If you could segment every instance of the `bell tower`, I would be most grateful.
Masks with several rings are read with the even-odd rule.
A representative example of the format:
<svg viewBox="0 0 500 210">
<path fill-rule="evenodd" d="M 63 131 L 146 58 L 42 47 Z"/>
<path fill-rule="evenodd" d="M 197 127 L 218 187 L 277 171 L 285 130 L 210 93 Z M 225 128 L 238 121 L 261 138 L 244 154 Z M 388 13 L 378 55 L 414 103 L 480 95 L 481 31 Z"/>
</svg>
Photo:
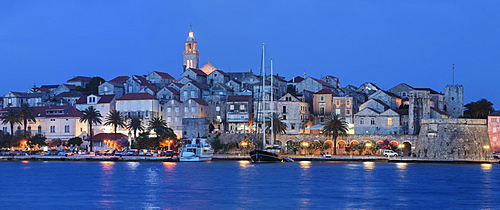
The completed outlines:
<svg viewBox="0 0 500 210">
<path fill-rule="evenodd" d="M 188 35 L 188 37 L 185 42 L 185 49 L 183 53 L 184 57 L 183 67 L 184 71 L 189 68 L 193 68 L 198 69 L 199 53 L 197 49 L 197 42 L 194 37 L 194 33 L 191 28 L 190 31 Z"/>
</svg>

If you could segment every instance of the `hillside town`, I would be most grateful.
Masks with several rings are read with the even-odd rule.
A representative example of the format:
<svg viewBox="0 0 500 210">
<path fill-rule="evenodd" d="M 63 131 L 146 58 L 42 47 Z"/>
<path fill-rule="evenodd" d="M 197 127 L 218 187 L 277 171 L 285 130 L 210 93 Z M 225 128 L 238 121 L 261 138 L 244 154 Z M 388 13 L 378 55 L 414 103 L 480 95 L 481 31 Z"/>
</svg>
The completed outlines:
<svg viewBox="0 0 500 210">
<path fill-rule="evenodd" d="M 464 87 L 456 84 L 449 85 L 435 89 L 428 87 L 416 87 L 403 82 L 387 90 L 382 89 L 372 82 L 356 85 L 341 85 L 341 79 L 331 74 L 317 78 L 307 75 L 286 78 L 276 74 L 262 74 L 260 70 L 252 70 L 237 72 L 227 72 L 218 68 L 210 60 L 199 66 L 199 52 L 193 30 L 190 31 L 185 42 L 183 65 L 183 73 L 176 78 L 167 72 L 154 70 L 146 74 L 140 72 L 136 75 L 120 75 L 108 80 L 103 80 L 98 77 L 77 76 L 59 84 L 48 84 L 37 86 L 23 92 L 9 92 L 0 98 L 1 114 L 4 118 L 10 110 L 18 110 L 25 104 L 33 109 L 35 119 L 24 123 L 20 121 L 11 126 L 7 123 L 1 124 L 3 133 L 11 133 L 25 129 L 33 135 L 42 134 L 47 140 L 58 139 L 65 141 L 75 137 L 80 137 L 85 141 L 80 147 L 88 149 L 90 137 L 97 149 L 106 145 L 108 140 L 126 139 L 130 141 L 136 137 L 133 131 L 126 126 L 117 127 L 118 138 L 114 134 L 116 129 L 113 125 L 102 123 L 93 124 L 91 133 L 88 123 L 81 120 L 84 110 L 92 107 L 105 117 L 114 110 L 119 111 L 129 124 L 132 119 L 138 119 L 144 128 L 149 127 L 148 122 L 154 118 L 162 118 L 179 138 L 195 138 L 206 137 L 213 133 L 244 134 L 258 132 L 263 128 L 258 114 L 266 110 L 277 114 L 284 126 L 284 133 L 288 135 L 318 135 L 330 116 L 337 115 L 345 120 L 348 126 L 348 133 L 354 136 L 365 135 L 382 135 L 384 140 L 388 136 L 404 136 L 395 141 L 397 145 L 406 145 L 405 155 L 415 154 L 413 137 L 403 137 L 419 135 L 424 119 L 456 119 L 464 114 Z M 346 141 L 341 139 L 335 147 L 341 151 L 348 145 L 363 142 L 359 139 Z M 492 136 L 492 150 L 500 149 L 496 144 L 498 137 Z M 500 123 L 497 115 L 491 121 Z M 489 132 L 498 132 L 496 127 Z M 258 105 L 264 101 L 263 109 Z"/>
</svg>

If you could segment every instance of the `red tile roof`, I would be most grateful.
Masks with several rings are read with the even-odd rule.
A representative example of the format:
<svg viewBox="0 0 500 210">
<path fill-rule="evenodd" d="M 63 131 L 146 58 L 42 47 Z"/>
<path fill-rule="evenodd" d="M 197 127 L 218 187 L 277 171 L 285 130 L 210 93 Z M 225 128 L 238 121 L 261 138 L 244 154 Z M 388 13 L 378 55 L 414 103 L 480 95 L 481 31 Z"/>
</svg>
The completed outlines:
<svg viewBox="0 0 500 210">
<path fill-rule="evenodd" d="M 99 102 L 98 100 L 97 104 L 107 103 L 110 103 L 115 97 L 116 95 L 114 94 L 110 94 L 112 95 L 97 95 L 95 96 L 100 97 Z M 87 96 L 81 96 L 76 102 L 76 104 L 87 104 Z"/>
<path fill-rule="evenodd" d="M 216 71 L 225 76 L 230 76 L 228 74 L 221 70 L 217 69 L 215 70 L 211 73 L 209 74 L 211 74 Z"/>
<path fill-rule="evenodd" d="M 174 80 L 176 79 L 169 74 L 164 72 L 154 71 L 152 71 L 158 74 L 160 76 L 165 79 L 169 79 Z"/>
<path fill-rule="evenodd" d="M 325 82 L 325 81 L 318 79 L 310 77 L 312 79 L 316 81 L 324 86 L 331 87 L 332 88 L 336 88 L 334 86 L 330 84 Z"/>
<path fill-rule="evenodd" d="M 68 82 L 73 81 L 83 81 L 88 82 L 92 79 L 91 77 L 81 76 L 77 76 L 69 80 L 68 81 Z"/>
<path fill-rule="evenodd" d="M 190 98 L 190 99 L 199 104 L 202 105 L 208 106 L 208 103 L 203 100 L 204 99 L 196 98 Z"/>
<path fill-rule="evenodd" d="M 129 93 L 117 99 L 118 100 L 158 100 L 157 98 L 148 93 Z"/>
<path fill-rule="evenodd" d="M 82 112 L 77 109 L 73 106 L 69 105 L 64 105 L 66 106 L 36 106 L 32 107 L 33 109 L 33 113 L 34 113 L 36 117 L 50 117 L 48 118 L 57 117 L 80 117 L 82 116 Z M 17 110 L 20 108 L 18 107 L 6 107 L 0 111 L 1 112 L 7 111 L 11 109 Z"/>
<path fill-rule="evenodd" d="M 197 74 L 198 75 L 203 76 L 207 76 L 207 74 L 202 71 L 203 70 L 190 68 L 187 70 L 190 70 Z"/>
<path fill-rule="evenodd" d="M 118 83 L 122 84 L 125 83 L 130 77 L 128 76 L 119 76 L 107 82 Z"/>
<path fill-rule="evenodd" d="M 400 115 L 408 115 L 409 111 L 408 109 L 393 109 L 393 111 L 394 111 Z"/>
<path fill-rule="evenodd" d="M 313 94 L 333 94 L 333 91 L 332 91 L 328 89 L 323 89 L 319 91 Z"/>
<path fill-rule="evenodd" d="M 291 83 L 298 83 L 304 80 L 305 79 L 299 76 L 297 76 L 292 79 L 287 82 Z"/>
<path fill-rule="evenodd" d="M 441 110 L 437 108 L 433 107 L 431 107 L 431 109 L 442 115 L 446 115 L 449 116 L 448 114 Z"/>
</svg>

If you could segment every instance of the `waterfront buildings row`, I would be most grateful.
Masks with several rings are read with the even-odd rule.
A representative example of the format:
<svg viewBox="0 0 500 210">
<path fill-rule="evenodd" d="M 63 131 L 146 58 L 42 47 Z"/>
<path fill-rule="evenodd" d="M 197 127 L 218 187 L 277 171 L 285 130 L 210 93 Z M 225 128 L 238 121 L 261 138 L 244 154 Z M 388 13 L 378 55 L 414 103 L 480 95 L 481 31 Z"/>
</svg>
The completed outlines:
<svg viewBox="0 0 500 210">
<path fill-rule="evenodd" d="M 65 84 L 36 86 L 25 92 L 8 92 L 0 101 L 2 108 L 0 114 L 20 106 L 25 103 L 35 108 L 37 121 L 29 126 L 32 132 L 45 134 L 48 139 L 57 138 L 65 140 L 75 136 L 87 137 L 88 133 L 87 125 L 80 122 L 81 111 L 90 106 L 94 107 L 105 116 L 111 109 L 121 111 L 127 119 L 140 118 L 147 128 L 147 121 L 153 117 L 162 117 L 178 136 L 187 138 L 205 136 L 210 132 L 230 132 L 241 133 L 252 132 L 262 127 L 258 115 L 264 110 L 275 113 L 283 120 L 288 134 L 297 134 L 318 133 L 331 114 L 338 114 L 348 122 L 351 134 L 418 134 L 422 119 L 456 118 L 463 114 L 464 94 L 464 86 L 456 85 L 445 86 L 444 94 L 429 88 L 416 88 L 404 83 L 399 84 L 388 90 L 383 90 L 373 83 L 368 82 L 358 86 L 348 85 L 341 88 L 339 78 L 329 75 L 318 79 L 305 75 L 287 79 L 278 75 L 257 75 L 252 70 L 241 72 L 226 72 L 217 68 L 209 61 L 199 68 L 199 52 L 192 30 L 185 42 L 183 71 L 177 80 L 167 72 L 153 71 L 146 75 L 118 76 L 99 85 L 97 94 L 84 95 L 77 87 L 84 88 L 91 81 L 90 77 L 78 76 L 69 80 Z M 97 124 L 93 133 L 111 133 L 113 128 Z M 119 132 L 130 136 L 130 131 L 119 128 Z M 10 133 L 8 125 L 3 125 L 2 130 Z M 261 108 L 257 105 L 264 99 L 265 105 Z M 199 126 L 207 127 L 200 132 Z M 15 127 L 20 130 L 21 124 Z"/>
</svg>

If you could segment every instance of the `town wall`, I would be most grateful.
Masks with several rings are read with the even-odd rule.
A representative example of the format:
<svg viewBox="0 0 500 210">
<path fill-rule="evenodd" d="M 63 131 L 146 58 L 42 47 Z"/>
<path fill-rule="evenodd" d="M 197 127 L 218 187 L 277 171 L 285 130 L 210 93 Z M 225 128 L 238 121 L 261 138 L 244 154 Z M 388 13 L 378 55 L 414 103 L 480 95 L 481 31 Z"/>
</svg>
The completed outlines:
<svg viewBox="0 0 500 210">
<path fill-rule="evenodd" d="M 421 124 L 421 128 L 415 150 L 414 152 L 416 157 L 432 159 L 449 160 L 457 160 L 464 159 L 469 160 L 488 159 L 492 156 L 487 129 L 486 119 L 452 119 L 422 119 Z"/>
</svg>

